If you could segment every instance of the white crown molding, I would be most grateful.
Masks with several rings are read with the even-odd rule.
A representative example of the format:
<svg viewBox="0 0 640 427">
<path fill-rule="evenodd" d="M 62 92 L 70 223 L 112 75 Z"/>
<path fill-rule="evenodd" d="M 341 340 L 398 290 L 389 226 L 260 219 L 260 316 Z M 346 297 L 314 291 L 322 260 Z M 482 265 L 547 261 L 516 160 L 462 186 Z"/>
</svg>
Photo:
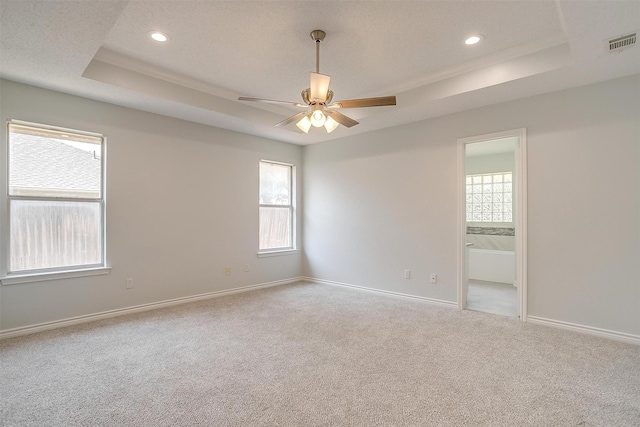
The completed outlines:
<svg viewBox="0 0 640 427">
<path fill-rule="evenodd" d="M 385 88 L 383 92 L 396 93 L 408 91 L 462 75 L 524 57 L 536 54 L 568 43 L 567 37 L 563 34 L 559 34 L 514 47 L 448 68 L 424 75 L 417 79 L 397 85 Z"/>
<path fill-rule="evenodd" d="M 118 53 L 106 48 L 101 47 L 96 54 L 93 59 L 99 61 L 142 74 L 174 83 L 186 87 L 203 92 L 229 99 L 237 99 L 238 94 L 228 90 L 195 79 L 162 69 L 158 67 Z"/>
</svg>

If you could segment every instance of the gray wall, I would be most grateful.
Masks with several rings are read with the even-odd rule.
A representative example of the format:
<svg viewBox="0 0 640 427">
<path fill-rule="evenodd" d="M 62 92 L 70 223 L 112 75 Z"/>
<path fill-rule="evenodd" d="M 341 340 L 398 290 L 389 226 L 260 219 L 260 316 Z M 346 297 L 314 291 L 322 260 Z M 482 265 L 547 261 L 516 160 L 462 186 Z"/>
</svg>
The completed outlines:
<svg viewBox="0 0 640 427">
<path fill-rule="evenodd" d="M 465 166 L 467 174 L 476 174 L 493 173 L 511 171 L 515 172 L 515 152 L 510 153 L 504 153 L 476 156 L 467 156 Z M 480 144 L 487 144 L 491 142 L 484 142 Z"/>
<path fill-rule="evenodd" d="M 305 206 L 305 247 L 304 274 L 316 278 L 456 302 L 457 187 L 457 138 L 527 127 L 528 155 L 528 314 L 533 316 L 625 333 L 640 334 L 640 92 L 640 75 L 598 84 L 534 97 L 343 139 L 304 147 Z M 439 285 L 428 284 L 431 271 L 439 274 Z M 412 280 L 403 279 L 403 269 L 412 269 Z"/>
<path fill-rule="evenodd" d="M 112 268 L 110 275 L 0 286 L 0 326 L 3 330 L 187 296 L 298 277 L 300 273 L 301 254 L 263 258 L 258 258 L 258 163 L 263 158 L 301 165 L 302 147 L 254 137 L 36 88 L 2 80 L 1 120 L 16 119 L 102 133 L 107 136 L 107 259 Z M 3 159 L 0 174 L 0 188 L 6 188 L 6 134 L 2 132 L 0 150 Z M 125 289 L 126 278 L 134 278 L 134 289 Z M 232 276 L 225 276 L 225 266 L 232 266 Z M 298 180 L 298 197 L 300 202 L 302 183 Z M 245 263 L 250 265 L 250 273 L 243 272 Z"/>
<path fill-rule="evenodd" d="M 529 315 L 632 334 L 640 332 L 640 75 L 600 84 L 544 95 L 302 148 L 0 80 L 2 121 L 11 118 L 104 133 L 108 138 L 108 260 L 113 269 L 110 275 L 5 286 L 0 287 L 0 328 L 6 329 L 220 290 L 296 277 L 302 275 L 452 302 L 456 302 L 457 186 L 457 138 L 527 127 L 529 164 L 528 208 Z M 257 259 L 257 212 L 258 162 L 262 158 L 298 164 L 299 217 L 303 217 L 305 254 Z M 5 161 L 0 165 L 0 187 L 5 188 Z M 439 273 L 439 284 L 428 284 L 429 272 Z M 125 290 L 125 278 L 134 277 L 135 289 Z M 7 146 L 3 132 L 0 149 L 4 160 Z M 412 280 L 403 279 L 403 269 L 412 269 Z M 232 277 L 223 275 L 226 265 L 234 267 Z M 244 264 L 252 266 L 249 274 L 241 271 Z"/>
</svg>

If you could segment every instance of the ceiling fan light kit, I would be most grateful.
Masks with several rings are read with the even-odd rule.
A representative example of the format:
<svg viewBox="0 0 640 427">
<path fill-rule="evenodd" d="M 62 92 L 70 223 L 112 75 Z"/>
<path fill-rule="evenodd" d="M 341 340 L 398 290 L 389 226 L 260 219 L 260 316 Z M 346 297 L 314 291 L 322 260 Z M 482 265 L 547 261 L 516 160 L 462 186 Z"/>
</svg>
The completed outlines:
<svg viewBox="0 0 640 427">
<path fill-rule="evenodd" d="M 311 122 L 314 127 L 322 127 L 326 121 L 326 117 L 323 111 L 322 106 L 321 104 L 315 104 L 313 107 L 313 111 L 311 114 Z"/>
<path fill-rule="evenodd" d="M 331 76 L 319 73 L 319 46 L 327 34 L 321 30 L 314 30 L 309 34 L 316 44 L 316 71 L 310 73 L 310 87 L 301 91 L 301 96 L 304 103 L 245 97 L 238 97 L 239 101 L 246 101 L 285 104 L 306 108 L 305 112 L 298 113 L 276 124 L 275 126 L 285 126 L 295 122 L 297 127 L 304 133 L 308 133 L 311 127 L 324 127 L 328 134 L 336 129 L 340 124 L 349 128 L 359 123 L 334 109 L 357 108 L 396 105 L 396 96 L 346 100 L 333 102 L 333 92 L 329 88 Z"/>
<path fill-rule="evenodd" d="M 312 125 L 310 120 L 305 114 L 302 119 L 297 122 L 296 125 L 299 129 L 305 133 L 308 133 Z"/>
<path fill-rule="evenodd" d="M 331 133 L 334 130 L 339 126 L 339 123 L 332 118 L 331 116 L 327 116 L 324 126 L 327 132 L 327 133 Z"/>
</svg>

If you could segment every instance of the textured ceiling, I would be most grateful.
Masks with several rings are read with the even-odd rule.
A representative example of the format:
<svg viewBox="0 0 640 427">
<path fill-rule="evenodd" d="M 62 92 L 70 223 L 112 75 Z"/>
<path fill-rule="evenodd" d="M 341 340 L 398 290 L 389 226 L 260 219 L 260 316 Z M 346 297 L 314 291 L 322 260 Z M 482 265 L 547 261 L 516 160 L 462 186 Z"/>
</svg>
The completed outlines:
<svg viewBox="0 0 640 427">
<path fill-rule="evenodd" d="M 397 125 L 513 99 L 640 73 L 640 50 L 636 47 L 614 54 L 607 53 L 606 40 L 640 30 L 640 1 L 289 1 L 24 1 L 1 0 L 0 55 L 0 77 L 201 123 L 302 145 Z M 238 95 L 300 102 L 300 92 L 308 86 L 309 72 L 315 69 L 315 46 L 308 33 L 318 28 L 328 33 L 320 48 L 320 72 L 331 75 L 331 87 L 337 100 L 397 94 L 398 106 L 342 110 L 361 124 L 349 129 L 340 127 L 330 135 L 320 128 L 303 135 L 294 125 L 276 129 L 272 125 L 297 112 L 294 107 L 238 102 Z M 464 46 L 463 39 L 476 32 L 484 35 L 484 41 L 474 47 Z M 161 30 L 171 38 L 163 45 L 150 40 L 149 31 Z"/>
</svg>

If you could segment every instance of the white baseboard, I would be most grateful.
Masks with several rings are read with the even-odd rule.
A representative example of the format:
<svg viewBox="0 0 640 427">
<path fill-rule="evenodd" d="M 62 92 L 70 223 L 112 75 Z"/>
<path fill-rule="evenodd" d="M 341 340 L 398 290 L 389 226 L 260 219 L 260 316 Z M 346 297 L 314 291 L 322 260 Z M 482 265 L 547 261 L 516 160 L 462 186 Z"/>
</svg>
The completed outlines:
<svg viewBox="0 0 640 427">
<path fill-rule="evenodd" d="M 576 324 L 533 316 L 527 316 L 526 321 L 531 323 L 554 327 L 597 336 L 633 344 L 640 345 L 640 336 L 631 334 Z M 458 306 L 456 302 L 452 302 L 389 291 L 382 290 L 355 285 L 303 276 L 299 280 L 315 283 L 354 288 L 367 291 L 399 297 L 424 301 L 438 305 L 457 308 Z"/>
<path fill-rule="evenodd" d="M 457 308 L 457 303 L 448 301 L 395 292 L 332 281 L 309 277 L 302 276 L 293 278 L 213 292 L 124 308 L 54 321 L 15 328 L 0 332 L 0 340 L 31 334 L 48 330 L 141 312 L 182 304 L 240 293 L 304 281 L 314 283 L 353 288 L 386 295 L 422 301 L 451 308 Z M 529 315 L 526 320 L 527 322 L 579 332 L 633 344 L 640 345 L 640 336 L 632 334 L 614 331 Z"/>
<path fill-rule="evenodd" d="M 457 308 L 457 303 L 455 302 L 448 301 L 430 298 L 407 294 L 397 292 L 389 291 L 366 287 L 344 283 L 309 277 L 304 277 L 304 276 L 299 279 L 301 280 L 313 283 L 324 284 L 335 286 L 339 286 L 359 289 L 371 292 L 394 296 L 404 298 L 423 301 L 443 306 Z"/>
<path fill-rule="evenodd" d="M 621 332 L 614 331 L 598 328 L 577 324 L 528 315 L 526 320 L 527 322 L 564 329 L 611 339 L 637 345 L 640 345 L 640 336 Z"/>
<path fill-rule="evenodd" d="M 208 299 L 266 288 L 284 285 L 297 282 L 304 280 L 302 277 L 293 278 L 225 290 L 212 292 L 146 304 L 80 316 L 54 321 L 21 327 L 6 330 L 0 332 L 0 340 L 31 334 L 48 330 L 115 317 L 135 313 Z"/>
</svg>

